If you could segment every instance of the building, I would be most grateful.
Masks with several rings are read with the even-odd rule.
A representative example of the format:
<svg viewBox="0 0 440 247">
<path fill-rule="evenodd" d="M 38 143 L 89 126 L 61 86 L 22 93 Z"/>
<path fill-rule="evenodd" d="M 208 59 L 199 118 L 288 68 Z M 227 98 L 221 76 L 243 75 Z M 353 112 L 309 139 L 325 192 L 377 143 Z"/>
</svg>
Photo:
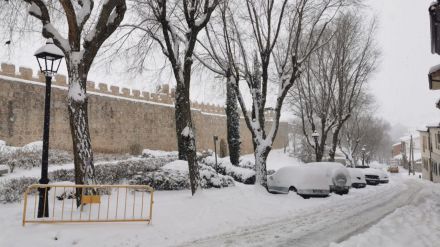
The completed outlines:
<svg viewBox="0 0 440 247">
<path fill-rule="evenodd" d="M 422 178 L 436 183 L 440 183 L 440 125 L 435 126 L 427 126 L 425 130 L 420 130 L 419 132 L 421 137 L 420 139 L 420 143 L 422 147 L 422 153 L 421 151 L 423 167 L 422 168 Z"/>
<path fill-rule="evenodd" d="M 412 145 L 414 157 L 413 156 L 414 163 L 414 167 L 415 171 L 420 172 L 422 171 L 422 162 L 420 142 L 420 135 L 412 135 L 410 136 L 405 136 L 400 138 L 400 142 L 396 143 L 392 146 L 392 163 L 403 166 L 406 170 L 409 168 L 410 161 L 411 137 L 412 139 Z"/>
</svg>

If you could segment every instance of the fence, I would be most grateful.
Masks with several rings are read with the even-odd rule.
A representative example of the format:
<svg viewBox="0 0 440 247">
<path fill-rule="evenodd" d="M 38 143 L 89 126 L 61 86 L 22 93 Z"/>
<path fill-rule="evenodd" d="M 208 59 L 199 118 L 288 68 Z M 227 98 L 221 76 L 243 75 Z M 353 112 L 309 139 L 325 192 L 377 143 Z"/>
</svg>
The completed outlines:
<svg viewBox="0 0 440 247">
<path fill-rule="evenodd" d="M 73 185 L 51 184 L 35 184 L 28 187 L 24 195 L 23 226 L 27 223 L 69 223 L 102 222 L 147 222 L 150 224 L 152 219 L 153 199 L 153 189 L 146 185 Z M 42 212 L 46 212 L 47 217 L 38 217 L 39 193 L 40 189 L 44 198 Z"/>
</svg>

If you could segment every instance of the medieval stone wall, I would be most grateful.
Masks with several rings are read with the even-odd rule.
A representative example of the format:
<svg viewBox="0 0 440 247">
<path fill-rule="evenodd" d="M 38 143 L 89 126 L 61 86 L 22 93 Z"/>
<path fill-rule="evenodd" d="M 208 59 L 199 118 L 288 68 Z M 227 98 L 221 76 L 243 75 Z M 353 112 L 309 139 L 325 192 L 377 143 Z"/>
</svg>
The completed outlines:
<svg viewBox="0 0 440 247">
<path fill-rule="evenodd" d="M 174 116 L 174 91 L 169 89 L 168 85 L 162 86 L 160 94 L 127 89 L 100 83 L 88 82 L 89 116 L 89 121 L 93 148 L 95 152 L 108 153 L 126 153 L 139 154 L 143 148 L 171 151 L 177 149 Z M 32 69 L 20 68 L 17 73 L 14 65 L 1 64 L 0 79 L 0 140 L 6 141 L 8 145 L 20 146 L 42 138 L 44 103 L 44 77 L 40 75 L 33 77 Z M 192 114 L 194 122 L 198 150 L 213 149 L 213 136 L 217 134 L 220 142 L 226 143 L 226 117 L 223 107 L 206 104 L 201 104 L 194 102 Z M 67 86 L 66 77 L 58 74 L 54 79 L 52 89 L 50 138 L 50 147 L 70 151 L 72 145 L 66 104 L 67 98 Z M 241 126 L 242 154 L 252 153 L 251 135 L 242 118 Z M 283 148 L 287 136 L 288 127 L 287 123 L 281 123 L 275 143 L 274 148 Z M 274 113 L 268 113 L 269 118 Z"/>
</svg>

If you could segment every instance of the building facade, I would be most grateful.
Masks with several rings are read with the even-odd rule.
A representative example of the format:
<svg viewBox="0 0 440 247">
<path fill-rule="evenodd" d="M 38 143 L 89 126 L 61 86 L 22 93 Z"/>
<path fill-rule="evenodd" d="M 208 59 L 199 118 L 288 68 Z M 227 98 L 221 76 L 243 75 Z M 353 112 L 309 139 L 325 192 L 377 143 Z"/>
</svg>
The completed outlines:
<svg viewBox="0 0 440 247">
<path fill-rule="evenodd" d="M 419 131 L 421 137 L 420 142 L 422 149 L 422 178 L 436 183 L 440 183 L 440 126 L 428 126 L 426 130 Z"/>
</svg>

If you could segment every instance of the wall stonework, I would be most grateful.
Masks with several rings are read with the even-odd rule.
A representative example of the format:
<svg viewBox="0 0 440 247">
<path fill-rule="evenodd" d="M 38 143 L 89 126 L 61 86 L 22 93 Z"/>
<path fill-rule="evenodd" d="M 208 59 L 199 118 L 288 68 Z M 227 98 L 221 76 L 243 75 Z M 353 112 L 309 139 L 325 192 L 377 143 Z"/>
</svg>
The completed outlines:
<svg viewBox="0 0 440 247">
<path fill-rule="evenodd" d="M 173 90 L 170 91 L 168 85 L 163 87 L 160 94 L 136 91 L 125 88 L 121 89 L 115 86 L 108 87 L 107 84 L 88 82 L 89 122 L 93 151 L 103 153 L 128 153 L 137 154 L 144 148 L 170 151 L 177 150 L 174 116 L 174 105 Z M 24 68 L 19 68 L 20 74 L 15 74 L 15 66 L 2 63 L 0 75 L 0 140 L 6 141 L 8 145 L 20 146 L 36 140 L 41 140 L 42 136 L 45 85 L 41 77 L 32 77 L 32 71 Z M 63 76 L 58 76 L 52 88 L 50 139 L 50 147 L 63 150 L 71 151 L 72 144 L 66 103 L 67 99 L 67 85 Z M 217 135 L 222 140 L 226 141 L 226 119 L 224 107 L 194 103 L 192 114 L 194 122 L 198 150 L 213 149 L 213 135 Z M 252 153 L 253 149 L 250 133 L 242 118 L 240 128 L 243 154 Z M 282 122 L 273 148 L 283 148 L 287 137 L 288 125 Z"/>
</svg>

